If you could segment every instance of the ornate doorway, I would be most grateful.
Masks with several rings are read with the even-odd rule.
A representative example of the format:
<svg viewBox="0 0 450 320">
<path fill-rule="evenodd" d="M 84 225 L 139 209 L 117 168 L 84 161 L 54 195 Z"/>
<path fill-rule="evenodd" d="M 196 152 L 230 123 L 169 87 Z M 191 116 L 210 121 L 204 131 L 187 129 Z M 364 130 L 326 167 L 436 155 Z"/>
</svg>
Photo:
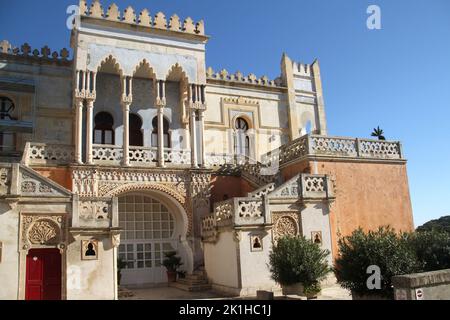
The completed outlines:
<svg viewBox="0 0 450 320">
<path fill-rule="evenodd" d="M 122 279 L 121 284 L 130 286 L 156 284 L 167 282 L 167 278 L 166 271 L 162 264 L 164 257 L 164 253 L 178 250 L 178 238 L 176 232 L 176 216 L 168 206 L 150 195 L 143 193 L 132 193 L 119 197 L 119 224 L 123 231 L 121 235 L 122 240 L 119 249 L 119 257 L 126 265 L 124 270 L 122 270 Z"/>
<path fill-rule="evenodd" d="M 28 252 L 26 259 L 26 285 L 25 300 L 61 300 L 61 271 L 62 267 L 60 250 L 56 249 L 33 249 Z"/>
</svg>

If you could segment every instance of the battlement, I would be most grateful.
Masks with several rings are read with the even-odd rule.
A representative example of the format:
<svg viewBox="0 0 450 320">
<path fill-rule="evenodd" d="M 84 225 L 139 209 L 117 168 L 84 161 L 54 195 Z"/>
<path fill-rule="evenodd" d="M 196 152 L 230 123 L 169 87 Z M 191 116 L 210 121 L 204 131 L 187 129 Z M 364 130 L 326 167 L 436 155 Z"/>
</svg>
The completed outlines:
<svg viewBox="0 0 450 320">
<path fill-rule="evenodd" d="M 72 61 L 69 58 L 70 52 L 65 48 L 59 51 L 52 51 L 47 45 L 41 48 L 40 50 L 36 49 L 32 50 L 32 49 L 28 43 L 25 43 L 19 47 L 12 46 L 10 42 L 6 40 L 0 41 L 0 54 L 12 55 L 13 56 L 37 60 L 35 61 L 45 62 L 68 63 Z"/>
<path fill-rule="evenodd" d="M 196 23 L 189 17 L 182 22 L 176 13 L 170 17 L 169 21 L 167 21 L 165 14 L 159 11 L 152 19 L 149 10 L 145 9 L 143 10 L 137 15 L 134 9 L 129 5 L 122 13 L 115 3 L 111 4 L 105 12 L 99 0 L 95 0 L 89 7 L 85 0 L 81 0 L 79 5 L 80 7 L 80 15 L 82 16 L 127 24 L 137 25 L 143 27 L 151 28 L 161 30 L 165 30 L 203 36 L 205 35 L 204 21 L 202 20 Z"/>
<path fill-rule="evenodd" d="M 207 79 L 241 83 L 246 84 L 265 86 L 274 87 L 282 87 L 282 82 L 280 78 L 275 79 L 271 80 L 266 76 L 258 78 L 255 74 L 252 73 L 245 77 L 241 72 L 238 71 L 234 74 L 229 73 L 226 69 L 223 69 L 219 72 L 215 72 L 210 66 L 206 72 Z"/>
<path fill-rule="evenodd" d="M 293 64 L 293 71 L 294 75 L 300 76 L 311 77 L 313 73 L 312 72 L 312 64 L 307 64 L 296 62 L 292 62 Z"/>
</svg>

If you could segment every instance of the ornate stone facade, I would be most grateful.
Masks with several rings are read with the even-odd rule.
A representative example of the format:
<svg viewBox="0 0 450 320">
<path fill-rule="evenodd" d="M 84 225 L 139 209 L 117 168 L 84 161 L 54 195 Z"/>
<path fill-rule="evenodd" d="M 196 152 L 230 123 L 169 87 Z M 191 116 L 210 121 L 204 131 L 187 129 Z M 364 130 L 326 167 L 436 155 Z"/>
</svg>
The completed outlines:
<svg viewBox="0 0 450 320">
<path fill-rule="evenodd" d="M 65 248 L 66 241 L 66 217 L 63 215 L 46 215 L 24 214 L 21 217 L 21 249 L 28 250 L 31 248 L 50 247 L 57 247 L 61 249 Z"/>
</svg>

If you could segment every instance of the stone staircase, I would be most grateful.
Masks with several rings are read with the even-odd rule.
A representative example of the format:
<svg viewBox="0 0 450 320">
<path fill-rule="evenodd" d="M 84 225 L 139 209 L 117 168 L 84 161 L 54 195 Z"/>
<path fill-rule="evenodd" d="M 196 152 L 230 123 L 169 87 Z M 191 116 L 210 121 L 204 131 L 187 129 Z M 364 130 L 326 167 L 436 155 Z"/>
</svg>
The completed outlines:
<svg viewBox="0 0 450 320">
<path fill-rule="evenodd" d="M 193 273 L 188 275 L 184 278 L 178 278 L 176 282 L 168 284 L 170 285 L 168 286 L 180 289 L 184 291 L 193 292 L 206 291 L 211 290 L 211 285 L 210 285 L 204 269 L 200 269 L 193 272 Z"/>
</svg>

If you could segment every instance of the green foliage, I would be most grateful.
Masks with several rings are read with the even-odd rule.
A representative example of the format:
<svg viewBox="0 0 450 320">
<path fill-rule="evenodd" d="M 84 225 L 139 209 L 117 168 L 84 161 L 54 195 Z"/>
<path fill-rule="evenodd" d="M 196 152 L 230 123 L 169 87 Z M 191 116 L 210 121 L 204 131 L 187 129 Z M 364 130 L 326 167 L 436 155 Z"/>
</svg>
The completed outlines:
<svg viewBox="0 0 450 320">
<path fill-rule="evenodd" d="M 339 255 L 336 260 L 335 271 L 337 279 L 341 286 L 361 295 L 368 294 L 375 294 L 387 297 L 392 297 L 393 293 L 391 282 L 391 276 L 414 273 L 420 270 L 420 265 L 417 260 L 416 254 L 410 245 L 406 234 L 397 234 L 392 228 L 386 227 L 382 227 L 375 231 L 371 231 L 366 233 L 361 229 L 354 231 L 350 236 L 339 239 Z M 372 265 L 377 265 L 381 271 L 381 290 L 369 290 L 367 286 L 367 280 L 370 274 L 367 274 L 367 268 Z"/>
<path fill-rule="evenodd" d="M 450 233 L 443 231 L 433 230 L 429 231 L 415 232 L 409 236 L 409 241 L 413 249 L 414 249 L 421 264 L 421 269 L 425 272 L 446 269 L 450 269 Z"/>
<path fill-rule="evenodd" d="M 373 131 L 371 135 L 372 137 L 376 137 L 380 140 L 386 140 L 386 139 L 384 135 L 384 131 L 378 126 L 377 128 L 373 129 Z"/>
<path fill-rule="evenodd" d="M 435 220 L 432 220 L 417 228 L 418 233 L 419 232 L 436 230 L 437 231 L 444 231 L 450 234 L 450 216 L 445 216 Z"/>
<path fill-rule="evenodd" d="M 173 251 L 171 251 L 165 253 L 165 259 L 164 259 L 162 264 L 165 266 L 168 271 L 173 272 L 177 272 L 177 269 L 184 264 L 182 263 L 181 262 L 181 258 L 177 256 L 177 252 Z"/>
<path fill-rule="evenodd" d="M 270 257 L 270 271 L 274 280 L 282 285 L 290 285 L 298 283 L 302 283 L 306 291 L 314 293 L 320 291 L 320 286 L 319 282 L 331 271 L 329 267 L 326 259 L 329 254 L 329 250 L 323 250 L 317 245 L 308 240 L 303 237 L 282 237 L 273 247 Z"/>
<path fill-rule="evenodd" d="M 118 285 L 122 284 L 121 283 L 121 279 L 122 275 L 121 272 L 126 266 L 126 262 L 119 258 L 117 261 L 117 273 Z"/>
</svg>

